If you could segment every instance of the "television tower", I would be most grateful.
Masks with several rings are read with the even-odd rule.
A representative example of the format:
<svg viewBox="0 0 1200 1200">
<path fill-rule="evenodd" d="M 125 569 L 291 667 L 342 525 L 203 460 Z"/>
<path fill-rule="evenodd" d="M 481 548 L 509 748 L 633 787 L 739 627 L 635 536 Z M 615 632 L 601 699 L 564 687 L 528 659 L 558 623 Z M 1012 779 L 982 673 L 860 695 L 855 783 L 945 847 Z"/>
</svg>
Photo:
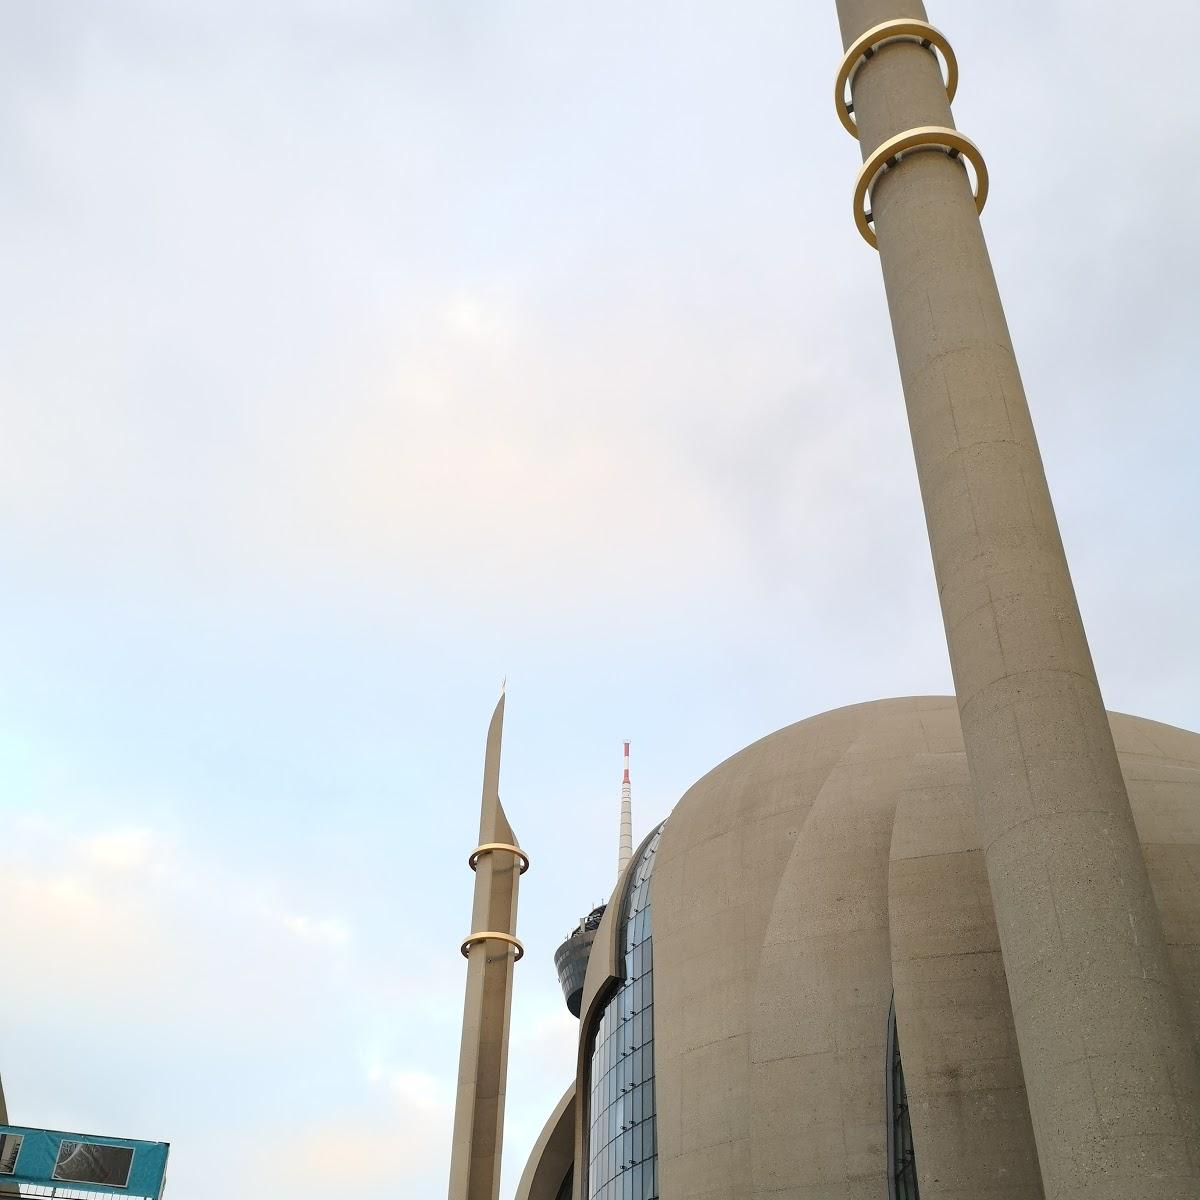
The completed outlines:
<svg viewBox="0 0 1200 1200">
<path fill-rule="evenodd" d="M 632 824 L 630 771 L 629 767 L 630 741 L 624 741 L 624 767 L 621 791 L 621 811 L 618 868 L 618 879 L 632 857 Z"/>
<path fill-rule="evenodd" d="M 554 958 L 556 970 L 568 1009 L 575 1017 L 579 1017 L 585 976 L 592 946 L 606 908 L 603 902 L 580 920 L 577 926 L 557 949 Z M 629 765 L 629 741 L 624 741 L 624 768 L 621 792 L 621 815 L 618 866 L 618 880 L 632 858 L 631 789 Z"/>
</svg>

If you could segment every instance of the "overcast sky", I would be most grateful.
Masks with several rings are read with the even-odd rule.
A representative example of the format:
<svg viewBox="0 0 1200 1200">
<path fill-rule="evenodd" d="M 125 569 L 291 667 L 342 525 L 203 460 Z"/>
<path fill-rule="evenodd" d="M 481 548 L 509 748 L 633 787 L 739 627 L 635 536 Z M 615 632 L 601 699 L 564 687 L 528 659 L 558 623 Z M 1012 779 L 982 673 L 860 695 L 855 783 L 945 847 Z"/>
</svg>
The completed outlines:
<svg viewBox="0 0 1200 1200">
<path fill-rule="evenodd" d="M 501 793 L 534 869 L 523 879 L 504 1190 L 510 1198 L 532 1140 L 573 1072 L 573 1030 L 550 961 L 559 939 L 614 883 L 621 738 L 633 739 L 636 838 L 698 777 L 741 746 L 804 716 L 868 698 L 950 690 L 949 674 L 877 259 L 856 234 L 849 207 L 859 150 L 836 121 L 830 92 L 840 50 L 833 1 L 724 0 L 7 0 L 0 9 L 0 713 L 5 937 L 0 1064 L 14 1122 L 171 1141 L 170 1197 L 439 1200 L 444 1194 L 468 924 L 484 733 L 503 675 L 510 681 Z M 1200 121 L 1194 85 L 1200 9 L 1193 0 L 1146 0 L 1136 19 L 1112 0 L 940 0 L 929 14 L 956 44 L 963 72 L 955 118 L 986 154 L 994 185 L 984 220 L 1108 706 L 1200 729 L 1197 528 Z"/>
</svg>

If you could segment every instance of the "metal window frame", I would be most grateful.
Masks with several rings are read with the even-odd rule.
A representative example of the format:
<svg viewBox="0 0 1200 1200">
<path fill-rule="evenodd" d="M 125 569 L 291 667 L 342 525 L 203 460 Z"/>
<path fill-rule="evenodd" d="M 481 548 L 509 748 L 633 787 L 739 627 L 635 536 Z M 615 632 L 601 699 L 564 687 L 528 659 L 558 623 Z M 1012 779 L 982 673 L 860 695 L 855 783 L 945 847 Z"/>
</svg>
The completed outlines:
<svg viewBox="0 0 1200 1200">
<path fill-rule="evenodd" d="M 636 863 L 623 890 L 618 913 L 613 915 L 622 923 L 616 933 L 620 940 L 620 979 L 611 989 L 588 1032 L 587 1070 L 584 1105 L 585 1150 L 582 1167 L 582 1195 L 588 1196 L 598 1160 L 607 1155 L 615 1165 L 623 1134 L 632 1131 L 622 1128 L 598 1152 L 592 1141 L 600 1115 L 592 1109 L 596 1082 L 591 1072 L 596 1054 L 601 1045 L 601 1031 L 612 1016 L 612 1027 L 606 1030 L 604 1040 L 617 1036 L 618 1028 L 625 1024 L 621 1013 L 614 1012 L 613 1005 L 626 989 L 632 1006 L 632 985 L 639 979 L 649 977 L 652 971 L 652 951 L 649 965 L 642 962 L 647 956 L 644 951 L 635 967 L 634 952 L 644 941 L 652 941 L 652 932 L 642 915 L 646 911 L 654 857 L 667 821 L 663 822 L 648 834 L 635 853 Z M 657 1129 L 651 1141 L 656 1146 L 654 1155 L 637 1163 L 623 1164 L 599 1186 L 606 1195 L 615 1183 L 623 1195 L 624 1174 L 631 1168 L 649 1165 L 652 1180 L 657 1181 Z M 635 1055 L 628 1052 L 610 1067 L 613 1072 L 629 1071 Z M 657 1107 L 653 1106 L 639 1124 L 657 1125 Z M 621 1088 L 622 1094 L 653 1080 L 652 1075 L 648 1081 L 640 1079 Z M 637 942 L 636 922 L 645 930 Z M 603 1110 L 613 1107 L 610 1101 Z"/>
</svg>

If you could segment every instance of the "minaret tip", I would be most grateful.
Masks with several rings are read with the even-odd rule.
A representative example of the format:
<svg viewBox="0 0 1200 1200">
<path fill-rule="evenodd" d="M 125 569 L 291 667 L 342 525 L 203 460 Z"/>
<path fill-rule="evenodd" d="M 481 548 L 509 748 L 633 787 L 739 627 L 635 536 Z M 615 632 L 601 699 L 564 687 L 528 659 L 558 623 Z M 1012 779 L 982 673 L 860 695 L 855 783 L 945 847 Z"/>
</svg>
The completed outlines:
<svg viewBox="0 0 1200 1200">
<path fill-rule="evenodd" d="M 499 780 L 505 706 L 505 695 L 502 691 L 495 705 L 488 728 L 485 753 L 483 794 L 481 807 L 480 844 L 496 841 L 511 842 L 515 840 L 500 801 Z"/>
</svg>

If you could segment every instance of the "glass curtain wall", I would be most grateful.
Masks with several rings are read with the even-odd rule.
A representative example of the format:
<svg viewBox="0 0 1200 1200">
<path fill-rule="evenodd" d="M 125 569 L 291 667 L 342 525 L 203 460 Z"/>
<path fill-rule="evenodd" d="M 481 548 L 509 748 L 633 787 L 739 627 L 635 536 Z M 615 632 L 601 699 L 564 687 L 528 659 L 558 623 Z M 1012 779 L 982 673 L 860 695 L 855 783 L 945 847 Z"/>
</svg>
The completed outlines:
<svg viewBox="0 0 1200 1200">
<path fill-rule="evenodd" d="M 888 1017 L 886 1092 L 889 1116 L 888 1137 L 888 1162 L 889 1200 L 919 1200 L 919 1194 L 912 1131 L 895 1017 L 894 999 Z"/>
<path fill-rule="evenodd" d="M 652 870 L 663 827 L 658 827 L 639 850 L 621 910 L 622 981 L 603 1010 L 594 1029 L 591 1056 L 586 1191 L 587 1200 L 658 1200 L 654 1075 L 652 950 L 650 884 Z"/>
</svg>

